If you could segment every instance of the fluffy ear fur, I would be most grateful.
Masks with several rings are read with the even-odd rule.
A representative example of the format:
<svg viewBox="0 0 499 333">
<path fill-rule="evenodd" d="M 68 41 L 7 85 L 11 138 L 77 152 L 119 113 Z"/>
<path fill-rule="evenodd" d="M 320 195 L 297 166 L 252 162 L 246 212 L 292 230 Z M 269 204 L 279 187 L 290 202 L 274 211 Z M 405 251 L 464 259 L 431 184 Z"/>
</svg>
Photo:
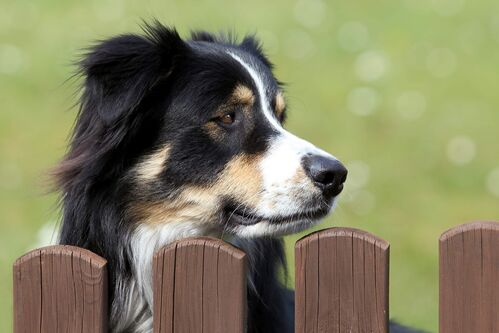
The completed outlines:
<svg viewBox="0 0 499 333">
<path fill-rule="evenodd" d="M 82 101 L 83 107 L 96 111 L 104 122 L 109 125 L 118 119 L 132 113 L 144 96 L 160 79 L 168 75 L 172 68 L 176 57 L 186 50 L 186 46 L 176 31 L 157 23 L 153 25 L 146 24 L 144 27 L 145 35 L 123 35 L 110 39 L 99 44 L 92 49 L 81 63 L 81 71 L 86 78 L 85 83 L 85 90 Z"/>
<path fill-rule="evenodd" d="M 151 25 L 145 25 L 143 35 L 124 35 L 101 42 L 92 48 L 80 63 L 80 71 L 84 79 L 80 107 L 69 149 L 64 159 L 53 171 L 55 185 L 60 192 L 63 211 L 60 243 L 84 247 L 108 259 L 110 278 L 109 292 L 111 300 L 115 291 L 116 272 L 120 270 L 123 279 L 131 275 L 129 257 L 125 256 L 128 236 L 131 227 L 126 226 L 122 198 L 126 198 L 126 189 L 120 188 L 118 182 L 123 173 L 144 149 L 152 149 L 164 113 L 152 102 L 158 94 L 165 94 L 170 83 L 170 74 L 175 70 L 177 61 L 190 50 L 175 31 L 156 22 Z"/>
<path fill-rule="evenodd" d="M 148 121 L 153 126 L 158 123 L 152 111 L 139 108 L 159 83 L 167 82 L 168 75 L 174 70 L 176 61 L 188 52 L 188 47 L 175 30 L 156 23 L 144 25 L 144 35 L 131 34 L 119 36 L 102 42 L 91 48 L 80 64 L 80 72 L 84 79 L 79 113 L 69 151 L 63 161 L 54 171 L 57 186 L 63 193 L 80 185 L 91 186 L 96 179 L 105 180 L 116 174 L 113 171 L 119 163 L 115 163 L 134 153 L 135 142 L 151 143 L 148 137 L 143 140 L 131 140 L 139 128 L 144 128 L 144 123 Z M 111 160 L 114 165 L 109 165 Z"/>
</svg>

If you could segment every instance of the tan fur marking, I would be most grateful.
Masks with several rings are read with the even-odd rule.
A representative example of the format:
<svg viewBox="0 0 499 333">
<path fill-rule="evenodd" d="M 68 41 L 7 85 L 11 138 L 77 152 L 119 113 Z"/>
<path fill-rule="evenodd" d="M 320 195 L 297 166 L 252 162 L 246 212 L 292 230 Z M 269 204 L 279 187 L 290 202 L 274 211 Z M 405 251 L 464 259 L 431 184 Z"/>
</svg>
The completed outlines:
<svg viewBox="0 0 499 333">
<path fill-rule="evenodd" d="M 226 195 L 232 195 L 247 206 L 257 206 L 259 199 L 259 194 L 261 193 L 263 184 L 262 176 L 259 167 L 261 156 L 255 155 L 257 156 L 239 155 L 229 162 L 219 178 L 219 180 L 214 186 L 217 190 Z"/>
<path fill-rule="evenodd" d="M 169 146 L 165 146 L 147 157 L 142 161 L 138 164 L 135 170 L 136 174 L 140 180 L 147 181 L 153 180 L 163 171 L 164 167 L 164 163 L 168 157 L 170 148 Z"/>
<path fill-rule="evenodd" d="M 233 196 L 246 206 L 255 207 L 259 202 L 262 186 L 262 177 L 260 173 L 258 165 L 260 160 L 260 156 L 254 156 L 240 155 L 231 160 L 214 183 L 207 186 L 187 186 L 182 191 L 175 199 L 163 202 L 143 202 L 135 203 L 129 207 L 129 213 L 134 215 L 141 223 L 152 224 L 158 224 L 176 222 L 199 222 L 209 224 L 217 221 L 216 215 L 220 207 L 220 199 L 225 196 Z"/>
<path fill-rule="evenodd" d="M 279 116 L 285 111 L 286 105 L 284 97 L 282 93 L 280 92 L 276 95 L 275 106 L 277 115 Z"/>
<path fill-rule="evenodd" d="M 242 85 L 238 85 L 235 89 L 232 96 L 233 96 L 233 102 L 238 102 L 244 104 L 253 104 L 255 99 L 255 97 L 252 90 L 246 86 Z"/>
<path fill-rule="evenodd" d="M 215 221 L 213 214 L 215 210 L 211 207 L 195 202 L 190 202 L 183 194 L 181 197 L 169 202 L 141 202 L 129 207 L 129 213 L 134 215 L 135 218 L 145 224 L 160 224 L 178 222 L 196 222 L 211 223 Z"/>
<path fill-rule="evenodd" d="M 203 127 L 210 136 L 211 137 L 216 141 L 219 141 L 223 139 L 224 135 L 223 131 L 218 125 L 213 122 L 210 121 L 203 125 Z"/>
</svg>

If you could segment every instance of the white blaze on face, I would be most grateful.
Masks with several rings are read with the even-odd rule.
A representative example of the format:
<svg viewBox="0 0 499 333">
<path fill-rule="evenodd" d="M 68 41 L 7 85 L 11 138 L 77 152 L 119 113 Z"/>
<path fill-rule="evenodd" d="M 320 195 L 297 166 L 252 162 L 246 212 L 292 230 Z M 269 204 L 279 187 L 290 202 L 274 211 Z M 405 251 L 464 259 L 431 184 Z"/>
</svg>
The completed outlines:
<svg viewBox="0 0 499 333">
<path fill-rule="evenodd" d="M 300 213 L 305 209 L 314 207 L 300 207 L 307 195 L 319 191 L 308 178 L 302 167 L 302 158 L 306 155 L 320 155 L 331 158 L 335 157 L 285 130 L 275 116 L 270 103 L 264 81 L 261 76 L 251 65 L 236 54 L 229 51 L 230 55 L 244 67 L 251 77 L 258 91 L 258 97 L 262 111 L 268 121 L 278 134 L 274 136 L 268 150 L 265 154 L 260 165 L 263 179 L 263 191 L 260 203 L 256 208 L 262 216 L 289 215 Z"/>
</svg>

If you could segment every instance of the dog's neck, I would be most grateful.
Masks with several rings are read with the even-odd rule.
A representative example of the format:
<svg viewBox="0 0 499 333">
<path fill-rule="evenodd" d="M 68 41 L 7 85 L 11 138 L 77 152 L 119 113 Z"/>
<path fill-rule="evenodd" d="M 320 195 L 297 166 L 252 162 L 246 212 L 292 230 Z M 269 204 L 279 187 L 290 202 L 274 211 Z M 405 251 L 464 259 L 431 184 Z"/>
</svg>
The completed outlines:
<svg viewBox="0 0 499 333">
<path fill-rule="evenodd" d="M 152 264 L 154 253 L 163 247 L 177 240 L 190 237 L 205 236 L 224 238 L 219 227 L 204 223 L 183 221 L 158 224 L 142 224 L 133 229 L 130 240 L 130 263 L 132 264 L 133 280 L 123 280 L 124 285 L 117 284 L 117 294 L 122 293 L 124 297 L 118 307 L 122 313 L 115 315 L 113 325 L 114 331 L 120 331 L 120 325 L 127 329 L 131 327 L 133 332 L 152 332 L 152 310 L 153 305 Z M 248 266 L 247 278 L 248 288 L 248 316 L 252 319 L 248 321 L 248 332 L 291 332 L 293 327 L 288 327 L 292 322 L 292 294 L 283 288 L 279 281 L 278 276 L 285 264 L 282 240 L 273 238 L 267 238 L 243 239 L 229 236 L 228 240 L 247 254 Z"/>
<path fill-rule="evenodd" d="M 200 223 L 199 222 L 173 222 L 154 225 L 141 225 L 134 230 L 131 242 L 132 260 L 134 267 L 134 273 L 147 301 L 151 307 L 153 303 L 152 276 L 152 260 L 155 252 L 161 248 L 177 240 L 192 237 L 207 236 L 218 237 L 222 236 L 215 226 Z"/>
<path fill-rule="evenodd" d="M 130 330 L 134 332 L 152 332 L 153 285 L 152 272 L 154 254 L 163 247 L 177 240 L 190 237 L 206 236 L 219 237 L 222 235 L 212 226 L 194 222 L 183 222 L 175 222 L 152 224 L 140 224 L 131 232 L 129 251 L 133 277 L 131 280 L 121 278 L 117 275 L 116 292 L 116 297 L 119 303 L 120 313 L 113 314 L 112 331 Z"/>
</svg>

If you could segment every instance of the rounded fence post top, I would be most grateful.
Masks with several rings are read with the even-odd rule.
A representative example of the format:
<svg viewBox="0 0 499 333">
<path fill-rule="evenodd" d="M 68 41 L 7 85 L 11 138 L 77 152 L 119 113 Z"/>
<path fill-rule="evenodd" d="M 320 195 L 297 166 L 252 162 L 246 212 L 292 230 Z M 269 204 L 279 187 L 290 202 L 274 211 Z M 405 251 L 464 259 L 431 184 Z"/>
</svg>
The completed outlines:
<svg viewBox="0 0 499 333">
<path fill-rule="evenodd" d="M 107 260 L 89 250 L 75 246 L 67 245 L 51 245 L 45 247 L 37 248 L 30 251 L 20 257 L 14 262 L 14 266 L 17 266 L 35 257 L 42 255 L 53 255 L 55 254 L 69 256 L 73 256 L 78 255 L 78 258 L 91 264 L 97 268 L 102 268 L 107 264 Z"/>
<path fill-rule="evenodd" d="M 480 230 L 486 230 L 499 231 L 499 222 L 489 221 L 476 221 L 474 222 L 467 223 L 453 227 L 447 230 L 441 234 L 440 239 L 439 237 L 440 242 L 444 242 L 449 239 L 457 235 L 471 231 Z"/>
<path fill-rule="evenodd" d="M 210 237 L 202 236 L 204 237 L 192 237 L 180 239 L 173 242 L 165 246 L 160 249 L 154 254 L 154 258 L 160 257 L 164 252 L 173 250 L 179 247 L 190 246 L 201 246 L 215 248 L 219 250 L 223 251 L 233 257 L 238 259 L 242 259 L 246 257 L 246 253 L 234 246 L 228 243 L 223 240 L 218 238 Z"/>
<path fill-rule="evenodd" d="M 343 237 L 354 238 L 365 241 L 374 245 L 382 249 L 383 250 L 387 250 L 390 246 L 389 242 L 377 236 L 363 230 L 353 228 L 339 227 L 333 227 L 331 228 L 323 229 L 306 235 L 299 239 L 296 243 L 296 247 L 299 247 L 306 243 L 309 243 L 321 239 L 325 239 L 339 237 Z"/>
</svg>

